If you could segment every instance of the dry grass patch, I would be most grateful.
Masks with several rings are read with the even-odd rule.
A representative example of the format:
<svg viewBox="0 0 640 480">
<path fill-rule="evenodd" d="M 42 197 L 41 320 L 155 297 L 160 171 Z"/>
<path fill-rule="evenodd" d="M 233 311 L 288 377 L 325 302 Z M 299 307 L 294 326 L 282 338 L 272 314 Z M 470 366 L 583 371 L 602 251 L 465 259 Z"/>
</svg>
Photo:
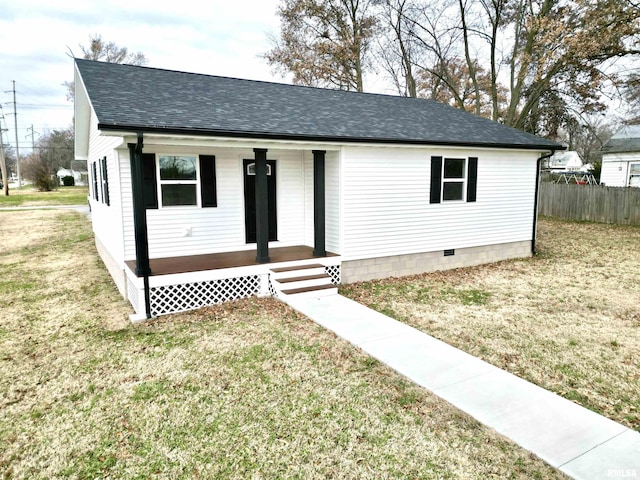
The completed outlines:
<svg viewBox="0 0 640 480">
<path fill-rule="evenodd" d="M 130 325 L 126 319 L 130 309 L 117 293 L 97 258 L 86 219 L 74 213 L 49 211 L 28 214 L 0 212 L 3 223 L 12 229 L 59 227 L 47 238 L 31 239 L 27 245 L 3 244 L 0 259 L 2 272 L 0 342 L 0 469 L 4 478 L 502 478 L 556 478 L 561 476 L 543 462 L 411 383 L 275 300 L 254 299 L 163 318 L 143 325 Z"/>
<path fill-rule="evenodd" d="M 640 430 L 640 245 L 640 227 L 567 222 L 545 219 L 539 223 L 538 257 L 451 271 L 356 284 L 342 288 L 342 293 L 407 323 L 467 352 L 635 429 Z"/>
</svg>

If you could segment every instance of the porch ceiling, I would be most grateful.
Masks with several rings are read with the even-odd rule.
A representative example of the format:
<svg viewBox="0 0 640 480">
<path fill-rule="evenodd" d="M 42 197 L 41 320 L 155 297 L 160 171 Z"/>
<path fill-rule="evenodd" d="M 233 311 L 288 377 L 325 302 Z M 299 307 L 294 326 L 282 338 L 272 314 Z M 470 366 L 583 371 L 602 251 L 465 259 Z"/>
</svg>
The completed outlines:
<svg viewBox="0 0 640 480">
<path fill-rule="evenodd" d="M 249 250 L 223 253 L 150 259 L 151 276 L 175 274 L 211 270 L 249 266 L 260 265 L 256 260 L 256 250 Z M 306 246 L 295 246 L 289 247 L 269 248 L 270 264 L 293 261 L 314 259 L 313 248 Z M 135 260 L 125 262 L 130 271 L 135 272 Z M 332 257 L 338 254 L 327 252 L 327 256 Z"/>
</svg>

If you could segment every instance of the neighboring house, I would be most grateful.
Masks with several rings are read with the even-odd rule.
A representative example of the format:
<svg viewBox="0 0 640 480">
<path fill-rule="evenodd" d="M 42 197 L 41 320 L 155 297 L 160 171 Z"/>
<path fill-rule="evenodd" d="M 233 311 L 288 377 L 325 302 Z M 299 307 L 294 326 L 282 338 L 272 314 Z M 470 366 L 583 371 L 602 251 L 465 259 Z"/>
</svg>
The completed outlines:
<svg viewBox="0 0 640 480">
<path fill-rule="evenodd" d="M 579 171 L 583 165 L 583 161 L 578 152 L 574 151 L 560 151 L 555 153 L 543 163 L 543 168 L 551 172 L 556 172 Z"/>
<path fill-rule="evenodd" d="M 607 142 L 602 146 L 602 159 L 601 184 L 614 187 L 640 187 L 640 125 L 629 125 L 622 128 Z"/>
<path fill-rule="evenodd" d="M 252 295 L 318 295 L 335 290 L 334 284 L 460 267 L 531 255 L 534 248 L 539 158 L 562 146 L 430 100 L 348 92 L 236 79 L 77 59 L 75 108 L 76 158 L 87 160 L 90 174 L 90 204 L 97 248 L 122 294 L 131 301 L 139 319 Z"/>
<path fill-rule="evenodd" d="M 71 176 L 74 178 L 74 186 L 84 186 L 88 185 L 88 173 L 86 170 L 82 171 L 70 169 L 60 168 L 56 173 L 58 180 L 60 186 L 64 185 L 63 180 L 64 177 Z"/>
</svg>

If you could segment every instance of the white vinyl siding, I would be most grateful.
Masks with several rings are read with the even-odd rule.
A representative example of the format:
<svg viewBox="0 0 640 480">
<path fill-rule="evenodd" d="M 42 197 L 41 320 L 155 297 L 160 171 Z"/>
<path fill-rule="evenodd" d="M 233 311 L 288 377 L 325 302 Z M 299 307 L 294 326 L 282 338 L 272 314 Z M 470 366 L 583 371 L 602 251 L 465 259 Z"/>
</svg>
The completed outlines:
<svg viewBox="0 0 640 480">
<path fill-rule="evenodd" d="M 188 207 L 157 209 L 147 209 L 148 238 L 150 259 L 184 255 L 193 255 L 255 249 L 255 244 L 247 244 L 245 240 L 245 225 L 243 159 L 254 158 L 253 151 L 227 148 L 196 150 L 185 152 L 206 155 L 216 155 L 217 208 Z M 268 160 L 276 160 L 278 241 L 269 243 L 272 247 L 302 245 L 305 239 L 304 225 L 305 221 L 305 208 L 304 171 L 301 151 L 282 151 L 270 150 L 267 155 Z M 135 259 L 135 246 L 131 197 L 129 186 L 128 201 L 130 215 L 125 216 L 126 260 Z M 156 147 L 145 143 L 145 152 L 168 151 L 166 147 Z M 184 149 L 176 148 L 176 152 L 185 153 Z M 127 176 L 130 183 L 130 173 L 127 166 Z"/>
<path fill-rule="evenodd" d="M 604 185 L 612 187 L 626 187 L 628 163 L 626 162 L 603 162 L 602 166 L 600 182 Z"/>
<path fill-rule="evenodd" d="M 121 186 L 120 193 L 122 204 L 122 219 L 123 231 L 124 253 L 125 260 L 130 260 L 135 259 L 135 245 L 134 230 L 133 205 L 131 185 L 131 178 L 130 155 L 128 149 L 118 149 L 117 153 L 119 160 Z"/>
<path fill-rule="evenodd" d="M 607 154 L 603 155 L 601 176 L 600 182 L 606 186 L 617 187 L 624 187 L 629 186 L 629 182 L 630 164 L 640 162 L 640 153 L 615 153 L 613 154 Z"/>
<path fill-rule="evenodd" d="M 304 183 L 305 175 L 303 163 L 302 151 L 289 151 L 267 152 L 267 158 L 276 160 L 277 183 L 276 187 L 277 197 L 278 246 L 290 246 L 303 245 L 305 241 L 305 233 L 303 227 L 305 223 L 305 192 Z"/>
<path fill-rule="evenodd" d="M 364 148 L 351 147 L 343 149 L 343 255 L 349 259 L 406 254 L 530 240 L 532 235 L 537 152 L 509 152 L 474 150 L 465 151 L 428 148 L 423 149 L 401 148 Z M 430 174 L 430 158 L 434 155 L 453 158 L 478 156 L 477 203 L 458 202 L 429 204 Z"/>
<path fill-rule="evenodd" d="M 325 165 L 325 225 L 326 250 L 330 252 L 337 253 L 341 252 L 340 235 L 340 192 L 341 188 L 340 179 L 340 158 L 338 152 L 327 152 L 326 156 Z"/>
<path fill-rule="evenodd" d="M 313 156 L 311 151 L 305 151 L 303 156 L 304 158 L 304 187 L 305 195 L 304 199 L 305 205 L 305 220 L 304 224 L 305 238 L 305 245 L 312 246 L 314 245 L 314 192 L 313 169 Z"/>
<path fill-rule="evenodd" d="M 122 143 L 122 139 L 118 137 L 110 137 L 100 136 L 97 127 L 97 118 L 92 111 L 89 129 L 89 144 L 87 168 L 91 175 L 89 202 L 91 209 L 93 231 L 95 235 L 116 261 L 121 262 L 124 258 L 122 215 L 120 193 L 121 185 L 118 158 L 115 148 Z M 110 206 L 103 202 L 101 160 L 106 157 L 107 175 L 109 184 Z M 98 201 L 91 194 L 94 188 L 93 179 L 93 170 L 92 165 L 95 161 L 96 165 Z"/>
</svg>

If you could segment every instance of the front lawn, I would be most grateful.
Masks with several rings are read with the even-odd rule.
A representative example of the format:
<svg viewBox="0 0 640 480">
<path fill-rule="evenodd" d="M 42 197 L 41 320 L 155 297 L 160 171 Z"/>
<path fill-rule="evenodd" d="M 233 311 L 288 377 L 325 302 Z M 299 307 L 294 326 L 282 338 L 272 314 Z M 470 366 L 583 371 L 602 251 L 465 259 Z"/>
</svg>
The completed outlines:
<svg viewBox="0 0 640 480">
<path fill-rule="evenodd" d="M 9 190 L 9 196 L 5 196 L 2 190 L 0 193 L 0 207 L 9 207 L 22 206 L 29 207 L 33 206 L 64 205 L 87 205 L 88 187 L 60 187 L 56 190 L 48 192 L 40 192 L 31 186 L 25 186 L 23 187 Z"/>
<path fill-rule="evenodd" d="M 450 271 L 342 286 L 341 293 L 406 323 L 484 360 L 632 428 L 640 431 L 640 255 L 640 228 L 590 223 L 579 223 L 545 219 L 539 223 L 538 257 Z"/>
<path fill-rule="evenodd" d="M 159 319 L 142 325 L 129 325 L 130 306 L 120 297 L 96 254 L 87 218 L 74 212 L 32 210 L 20 212 L 0 212 L 4 238 L 0 246 L 0 467 L 1 478 L 341 478 L 565 478 L 543 462 L 275 300 L 252 299 Z"/>
</svg>

